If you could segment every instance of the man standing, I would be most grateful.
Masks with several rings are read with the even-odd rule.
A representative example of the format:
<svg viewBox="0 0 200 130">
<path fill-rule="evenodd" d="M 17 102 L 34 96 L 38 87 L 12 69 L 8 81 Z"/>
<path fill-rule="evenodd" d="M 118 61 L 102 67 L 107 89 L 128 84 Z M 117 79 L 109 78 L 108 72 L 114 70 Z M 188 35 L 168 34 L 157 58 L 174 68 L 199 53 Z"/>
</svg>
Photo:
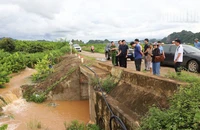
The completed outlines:
<svg viewBox="0 0 200 130">
<path fill-rule="evenodd" d="M 121 61 L 119 56 L 117 54 L 116 57 L 116 66 L 118 66 L 118 62 L 120 66 L 121 64 L 121 62 L 119 61 Z M 119 48 L 122 43 L 120 39 L 118 42 L 117 51 L 119 54 Z"/>
<path fill-rule="evenodd" d="M 183 61 L 183 48 L 181 44 L 181 42 L 178 38 L 176 41 L 175 39 L 175 45 L 177 46 L 176 51 L 174 57 L 175 71 L 178 73 L 176 74 L 180 74 L 181 70 L 180 66 L 181 68 L 181 64 Z"/>
<path fill-rule="evenodd" d="M 135 56 L 135 63 L 136 71 L 140 71 L 141 69 L 141 65 L 143 53 L 142 54 L 141 46 L 139 44 L 139 39 L 135 39 L 135 45 L 136 43 L 134 52 Z"/>
<path fill-rule="evenodd" d="M 127 60 L 128 50 L 128 46 L 126 45 L 126 41 L 124 40 L 122 40 L 122 45 L 119 46 L 119 54 L 118 55 L 120 58 L 121 65 L 119 66 L 122 67 L 127 68 Z"/>
<path fill-rule="evenodd" d="M 117 48 L 114 42 L 112 41 L 111 40 L 111 45 L 110 49 L 112 58 L 112 62 L 113 66 L 116 66 L 116 60 Z"/>
<path fill-rule="evenodd" d="M 149 46 L 149 41 L 146 37 L 146 39 L 144 39 L 145 46 L 144 47 L 144 57 L 145 67 L 145 71 L 148 70 L 147 67 L 148 66 L 147 62 L 147 58 L 148 54 L 147 50 Z"/>
<path fill-rule="evenodd" d="M 196 38 L 194 43 L 194 47 L 198 48 L 199 50 L 200 48 L 200 43 L 198 39 Z"/>
</svg>

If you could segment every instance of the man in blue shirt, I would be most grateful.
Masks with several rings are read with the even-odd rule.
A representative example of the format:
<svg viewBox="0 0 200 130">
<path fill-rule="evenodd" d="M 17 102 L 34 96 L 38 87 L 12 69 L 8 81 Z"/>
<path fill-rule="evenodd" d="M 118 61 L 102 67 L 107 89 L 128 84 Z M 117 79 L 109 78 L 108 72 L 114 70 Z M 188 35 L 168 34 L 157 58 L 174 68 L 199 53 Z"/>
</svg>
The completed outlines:
<svg viewBox="0 0 200 130">
<path fill-rule="evenodd" d="M 141 65 L 143 53 L 142 52 L 141 46 L 139 44 L 139 39 L 135 39 L 135 45 L 136 43 L 134 52 L 135 58 L 135 63 L 136 71 L 141 71 Z"/>
<path fill-rule="evenodd" d="M 199 49 L 200 49 L 200 43 L 198 39 L 196 37 L 194 44 L 195 47 Z"/>
</svg>

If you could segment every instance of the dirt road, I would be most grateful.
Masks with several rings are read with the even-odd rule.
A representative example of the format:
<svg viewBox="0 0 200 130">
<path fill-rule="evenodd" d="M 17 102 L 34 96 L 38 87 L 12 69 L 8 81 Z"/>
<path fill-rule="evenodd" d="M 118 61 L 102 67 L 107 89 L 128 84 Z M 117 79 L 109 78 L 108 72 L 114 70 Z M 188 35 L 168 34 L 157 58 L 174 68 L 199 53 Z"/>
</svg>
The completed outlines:
<svg viewBox="0 0 200 130">
<path fill-rule="evenodd" d="M 103 54 L 97 53 L 93 53 L 85 51 L 83 51 L 78 54 L 83 55 L 91 57 L 96 58 L 96 60 L 112 65 L 111 60 L 107 60 L 105 59 L 105 55 Z M 161 76 L 165 76 L 168 72 L 175 72 L 173 67 L 167 67 L 161 66 L 160 72 Z M 135 68 L 135 64 L 133 60 L 132 62 L 129 58 L 127 61 L 127 68 L 129 69 L 136 70 Z M 149 72 L 142 71 L 144 70 L 144 61 L 142 61 L 142 67 L 141 65 L 142 69 L 141 68 L 142 72 L 147 73 L 151 73 Z"/>
</svg>

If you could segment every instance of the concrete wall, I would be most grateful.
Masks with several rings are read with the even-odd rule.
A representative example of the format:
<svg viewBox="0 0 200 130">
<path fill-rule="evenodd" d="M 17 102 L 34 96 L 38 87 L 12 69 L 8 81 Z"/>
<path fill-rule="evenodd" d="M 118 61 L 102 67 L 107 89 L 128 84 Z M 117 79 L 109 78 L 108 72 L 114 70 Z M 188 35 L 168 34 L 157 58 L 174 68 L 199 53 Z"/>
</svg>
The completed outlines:
<svg viewBox="0 0 200 130">
<path fill-rule="evenodd" d="M 87 100 L 89 99 L 88 90 L 88 79 L 85 75 L 80 72 L 80 69 L 77 69 L 76 71 L 60 83 L 57 86 L 54 90 L 50 92 L 49 97 L 50 100 Z"/>
<path fill-rule="evenodd" d="M 114 77 L 116 81 L 120 81 L 119 83 L 106 97 L 107 100 L 114 113 L 122 119 L 128 129 L 129 130 L 133 130 L 137 128 L 139 124 L 141 117 L 145 115 L 148 110 L 148 108 L 154 104 L 161 108 L 169 108 L 168 102 L 168 98 L 174 94 L 180 86 L 186 85 L 187 84 L 167 79 L 163 77 L 154 76 L 152 75 L 121 68 L 117 67 L 113 67 L 102 63 L 99 63 L 93 66 L 99 68 L 105 71 L 108 71 Z M 91 120 L 98 124 L 106 130 L 109 130 L 109 121 L 111 114 L 104 101 L 100 92 L 95 91 L 94 93 L 93 87 L 89 86 L 89 96 L 91 111 Z M 113 129 L 118 129 L 116 123 L 111 123 L 115 128 Z"/>
</svg>

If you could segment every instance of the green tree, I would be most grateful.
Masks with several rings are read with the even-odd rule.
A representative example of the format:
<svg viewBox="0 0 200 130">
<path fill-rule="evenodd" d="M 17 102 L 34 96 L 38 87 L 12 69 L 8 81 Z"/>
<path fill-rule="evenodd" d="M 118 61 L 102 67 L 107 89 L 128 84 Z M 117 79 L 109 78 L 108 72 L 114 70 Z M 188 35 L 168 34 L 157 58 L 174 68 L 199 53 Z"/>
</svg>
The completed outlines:
<svg viewBox="0 0 200 130">
<path fill-rule="evenodd" d="M 15 49 L 15 44 L 13 39 L 9 38 L 3 38 L 0 42 L 0 48 L 6 50 L 4 51 L 13 52 Z"/>
</svg>

